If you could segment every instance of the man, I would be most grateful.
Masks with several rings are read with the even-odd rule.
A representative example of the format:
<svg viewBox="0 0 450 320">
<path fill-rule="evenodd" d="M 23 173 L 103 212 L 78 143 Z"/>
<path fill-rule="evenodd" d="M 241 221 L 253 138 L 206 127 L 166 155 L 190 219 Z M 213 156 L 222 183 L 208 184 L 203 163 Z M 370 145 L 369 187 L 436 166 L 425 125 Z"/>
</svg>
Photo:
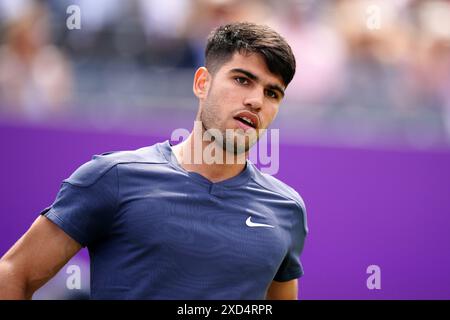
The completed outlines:
<svg viewBox="0 0 450 320">
<path fill-rule="evenodd" d="M 295 73 L 295 59 L 289 46 L 281 36 L 268 27 L 247 23 L 236 23 L 216 28 L 209 37 L 205 53 L 206 65 L 197 70 L 194 77 L 193 90 L 199 101 L 196 125 L 187 139 L 173 147 L 168 141 L 132 151 L 105 153 L 82 165 L 63 183 L 54 203 L 43 211 L 27 232 L 0 260 L 0 298 L 29 298 L 83 247 L 88 246 L 91 260 L 91 299 L 297 299 L 298 277 L 304 273 L 299 259 L 307 232 L 305 205 L 297 192 L 273 177 L 263 174 L 248 160 L 238 161 L 241 156 L 247 157 L 250 148 L 257 140 L 260 131 L 268 127 L 277 114 L 285 89 Z M 216 147 L 213 161 L 203 154 L 212 144 Z M 209 139 L 202 139 L 209 132 Z"/>
</svg>

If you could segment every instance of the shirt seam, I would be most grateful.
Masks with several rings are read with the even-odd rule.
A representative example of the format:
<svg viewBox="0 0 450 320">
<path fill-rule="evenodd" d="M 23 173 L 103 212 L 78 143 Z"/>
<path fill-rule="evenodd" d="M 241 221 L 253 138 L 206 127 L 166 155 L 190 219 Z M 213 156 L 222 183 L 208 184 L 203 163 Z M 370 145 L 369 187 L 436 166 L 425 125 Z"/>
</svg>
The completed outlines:
<svg viewBox="0 0 450 320">
<path fill-rule="evenodd" d="M 306 210 L 302 205 L 301 205 L 299 201 L 292 197 L 287 196 L 278 191 L 273 190 L 265 186 L 260 183 L 255 179 L 252 176 L 251 178 L 252 180 L 261 187 L 264 188 L 264 189 L 275 193 L 283 198 L 287 200 L 291 200 L 292 201 L 301 209 L 303 215 Z"/>
<path fill-rule="evenodd" d="M 273 192 L 277 194 L 284 199 L 293 201 L 300 210 L 302 215 L 301 220 L 305 222 L 306 208 L 303 207 L 299 201 L 292 197 L 285 195 L 278 191 L 274 190 L 271 189 L 265 186 L 260 183 L 253 177 L 251 177 L 254 182 L 261 187 L 266 190 Z M 305 232 L 305 237 L 307 236 L 308 232 L 306 232 L 306 225 L 304 226 Z M 293 227 L 293 225 L 291 225 L 291 230 Z"/>
<path fill-rule="evenodd" d="M 280 192 L 272 190 L 264 186 L 254 179 L 252 180 L 258 185 L 266 190 L 273 192 L 285 199 L 293 201 L 300 210 L 302 215 L 299 220 L 303 223 L 305 216 L 305 211 L 306 211 L 297 200 L 293 199 L 292 198 L 280 193 Z M 294 241 L 292 235 L 293 230 L 294 226 L 292 222 L 290 225 L 289 238 L 289 242 L 288 253 L 292 247 L 293 249 L 294 243 Z M 305 231 L 305 239 L 308 234 L 308 232 L 306 232 L 306 226 L 302 227 Z M 291 273 L 290 275 L 286 277 L 293 277 Z M 300 277 L 302 275 L 300 275 L 296 277 Z"/>
<path fill-rule="evenodd" d="M 63 180 L 64 183 L 67 183 L 73 186 L 77 187 L 86 188 L 90 187 L 95 184 L 104 176 L 111 170 L 119 165 L 125 164 L 164 164 L 168 162 L 147 161 L 120 161 L 111 165 L 107 170 L 97 177 L 91 182 L 93 183 L 86 184 L 82 184 L 78 183 L 70 182 L 70 177 L 66 179 Z"/>
<path fill-rule="evenodd" d="M 86 246 L 86 244 L 84 240 L 86 240 L 86 238 L 83 232 L 76 226 L 69 221 L 67 220 L 62 219 L 53 207 L 51 207 L 49 211 L 43 216 L 47 216 L 45 215 L 50 214 L 54 217 L 60 222 L 64 225 L 69 225 L 75 232 L 77 237 L 81 238 L 83 239 L 80 244 L 84 247 Z"/>
<path fill-rule="evenodd" d="M 116 181 L 117 187 L 116 202 L 115 206 L 116 210 L 115 209 L 116 213 L 117 214 L 119 207 L 120 200 L 119 202 L 120 196 L 120 190 L 119 173 L 119 168 L 117 164 L 116 166 L 116 177 L 117 183 Z"/>
<path fill-rule="evenodd" d="M 304 273 L 301 269 L 295 272 L 292 272 L 284 276 L 278 277 L 280 279 L 284 279 L 281 281 L 287 281 L 299 278 L 303 276 L 304 274 Z M 275 278 L 278 278 L 276 276 L 274 279 L 276 282 Z"/>
</svg>

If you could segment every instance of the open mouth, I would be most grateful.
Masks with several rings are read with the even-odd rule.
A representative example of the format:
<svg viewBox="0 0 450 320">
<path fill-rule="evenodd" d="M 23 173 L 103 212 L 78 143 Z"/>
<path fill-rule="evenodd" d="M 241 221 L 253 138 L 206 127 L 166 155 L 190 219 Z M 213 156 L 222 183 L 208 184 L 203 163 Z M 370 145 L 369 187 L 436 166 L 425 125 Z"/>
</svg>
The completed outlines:
<svg viewBox="0 0 450 320">
<path fill-rule="evenodd" d="M 245 130 L 247 130 L 251 128 L 256 129 L 259 127 L 259 120 L 257 115 L 249 111 L 245 111 L 238 112 L 233 118 L 236 120 L 240 122 L 240 126 Z"/>
<path fill-rule="evenodd" d="M 253 128 L 256 128 L 256 124 L 252 121 L 253 120 L 249 118 L 244 116 L 238 116 L 233 118 L 239 121 L 244 124 Z"/>
</svg>

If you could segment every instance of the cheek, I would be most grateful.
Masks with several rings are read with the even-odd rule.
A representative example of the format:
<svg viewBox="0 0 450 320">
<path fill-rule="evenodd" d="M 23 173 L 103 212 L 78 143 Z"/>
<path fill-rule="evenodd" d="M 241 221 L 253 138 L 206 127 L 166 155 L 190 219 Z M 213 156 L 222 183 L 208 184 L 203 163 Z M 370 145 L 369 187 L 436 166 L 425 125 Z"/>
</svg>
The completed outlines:
<svg viewBox="0 0 450 320">
<path fill-rule="evenodd" d="M 214 88 L 213 90 L 210 90 L 209 94 L 205 102 L 205 110 L 208 115 L 212 118 L 214 118 L 216 123 L 224 122 L 228 117 L 235 104 L 232 99 L 232 94 L 222 89 L 218 89 Z"/>
<path fill-rule="evenodd" d="M 269 105 L 265 108 L 265 112 L 263 114 L 263 118 L 264 116 L 263 122 L 265 122 L 265 127 L 268 127 L 275 118 L 277 114 L 279 109 L 277 105 Z"/>
<path fill-rule="evenodd" d="M 223 116 L 228 116 L 231 111 L 239 108 L 242 104 L 242 93 L 234 88 L 228 88 L 224 87 L 219 90 L 215 90 L 210 97 L 214 100 L 210 100 L 216 105 L 216 112 Z"/>
<path fill-rule="evenodd" d="M 222 102 L 227 105 L 224 107 L 228 107 L 231 104 L 235 106 L 236 108 L 236 103 L 237 103 L 243 99 L 243 93 L 241 89 L 240 88 L 232 87 L 223 87 L 220 93 L 221 101 Z"/>
</svg>

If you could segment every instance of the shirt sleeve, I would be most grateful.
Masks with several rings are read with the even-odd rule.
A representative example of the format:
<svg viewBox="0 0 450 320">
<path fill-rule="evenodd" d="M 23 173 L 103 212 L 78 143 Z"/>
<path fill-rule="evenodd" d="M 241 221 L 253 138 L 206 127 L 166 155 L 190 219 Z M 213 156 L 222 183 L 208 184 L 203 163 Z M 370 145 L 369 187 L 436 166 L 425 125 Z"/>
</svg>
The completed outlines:
<svg viewBox="0 0 450 320">
<path fill-rule="evenodd" d="M 304 270 L 300 259 L 304 246 L 306 236 L 308 233 L 308 228 L 306 218 L 306 212 L 305 207 L 303 202 L 302 205 L 298 205 L 298 208 L 295 213 L 296 213 L 291 231 L 291 243 L 288 251 L 285 257 L 274 278 L 274 280 L 282 282 L 292 280 L 300 277 L 304 275 Z"/>
<path fill-rule="evenodd" d="M 72 238 L 84 247 L 88 246 L 107 234 L 112 224 L 117 207 L 118 199 L 118 179 L 117 166 L 109 163 L 99 158 L 95 158 L 80 167 L 67 179 L 62 182 L 60 189 L 53 204 L 40 212 L 40 214 L 48 218 Z"/>
</svg>

